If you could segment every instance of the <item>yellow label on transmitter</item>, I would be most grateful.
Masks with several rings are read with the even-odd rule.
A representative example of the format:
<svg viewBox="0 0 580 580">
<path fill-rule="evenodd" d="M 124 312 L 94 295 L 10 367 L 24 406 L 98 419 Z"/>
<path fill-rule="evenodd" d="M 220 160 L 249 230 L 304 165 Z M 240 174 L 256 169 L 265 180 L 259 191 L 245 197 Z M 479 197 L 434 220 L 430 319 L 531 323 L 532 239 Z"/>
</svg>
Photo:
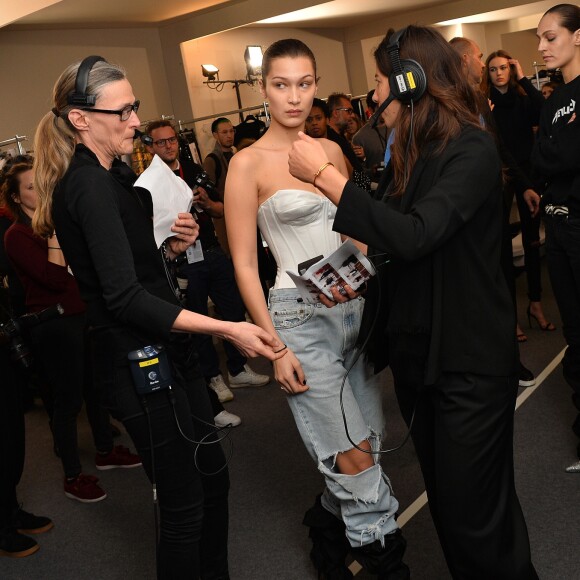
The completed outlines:
<svg viewBox="0 0 580 580">
<path fill-rule="evenodd" d="M 148 361 L 145 361 L 139 362 L 139 366 L 142 367 L 150 366 L 155 364 L 159 363 L 159 359 L 157 358 L 155 358 Z"/>
</svg>

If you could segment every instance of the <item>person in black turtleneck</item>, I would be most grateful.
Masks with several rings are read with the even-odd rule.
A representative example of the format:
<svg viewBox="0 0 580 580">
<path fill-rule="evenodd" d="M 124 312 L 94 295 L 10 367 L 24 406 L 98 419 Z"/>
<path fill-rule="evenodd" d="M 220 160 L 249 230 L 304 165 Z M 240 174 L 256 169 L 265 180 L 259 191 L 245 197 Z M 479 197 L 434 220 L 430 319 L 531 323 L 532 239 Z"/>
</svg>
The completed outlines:
<svg viewBox="0 0 580 580">
<path fill-rule="evenodd" d="M 486 71 L 483 77 L 482 88 L 485 95 L 489 98 L 497 128 L 503 142 L 511 154 L 519 169 L 529 178 L 532 173 L 530 158 L 535 139 L 534 128 L 538 125 L 540 113 L 544 100 L 541 94 L 524 74 L 520 63 L 503 50 L 499 50 L 490 54 L 486 60 Z M 540 237 L 540 214 L 532 216 L 520 191 L 515 196 L 519 211 L 528 287 L 529 304 L 527 309 L 529 325 L 534 318 L 542 331 L 555 331 L 555 326 L 545 318 L 541 302 Z M 522 343 L 526 339 L 525 334 L 519 330 L 518 338 Z"/>
</svg>

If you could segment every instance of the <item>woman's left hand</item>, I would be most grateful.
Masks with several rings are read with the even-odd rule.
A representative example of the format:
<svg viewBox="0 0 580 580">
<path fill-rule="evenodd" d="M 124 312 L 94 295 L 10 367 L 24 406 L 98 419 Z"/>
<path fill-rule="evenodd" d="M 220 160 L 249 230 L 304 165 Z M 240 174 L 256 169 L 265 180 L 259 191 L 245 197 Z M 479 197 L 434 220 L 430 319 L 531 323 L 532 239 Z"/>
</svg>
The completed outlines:
<svg viewBox="0 0 580 580">
<path fill-rule="evenodd" d="M 171 255 L 169 257 L 172 259 L 184 252 L 196 241 L 199 233 L 199 226 L 193 217 L 191 213 L 179 213 L 171 229 L 176 234 L 167 240 L 167 245 Z"/>
<path fill-rule="evenodd" d="M 317 139 L 313 139 L 302 132 L 298 132 L 298 139 L 294 142 L 290 151 L 288 163 L 290 173 L 295 177 L 306 183 L 313 183 L 315 175 L 321 166 L 328 162 L 328 154 Z"/>
<path fill-rule="evenodd" d="M 354 291 L 349 285 L 345 284 L 346 285 L 339 285 L 331 287 L 330 291 L 333 297 L 332 301 L 325 295 L 321 293 L 319 296 L 321 303 L 325 305 L 328 309 L 334 307 L 338 303 L 343 303 L 361 296 L 361 292 Z M 363 289 L 367 287 L 364 284 Z"/>
<path fill-rule="evenodd" d="M 516 71 L 516 78 L 518 81 L 522 79 L 525 76 L 522 69 L 521 65 L 517 59 L 509 59 L 508 62 L 509 64 L 514 66 Z"/>
</svg>

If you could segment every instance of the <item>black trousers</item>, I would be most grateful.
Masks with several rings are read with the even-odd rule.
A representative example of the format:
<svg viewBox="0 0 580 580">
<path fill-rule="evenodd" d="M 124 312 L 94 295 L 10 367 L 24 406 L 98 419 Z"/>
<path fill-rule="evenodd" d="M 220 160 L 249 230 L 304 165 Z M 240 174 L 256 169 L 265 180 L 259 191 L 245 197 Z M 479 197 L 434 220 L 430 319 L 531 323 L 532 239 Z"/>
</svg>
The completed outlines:
<svg viewBox="0 0 580 580">
<path fill-rule="evenodd" d="M 563 324 L 563 333 L 568 345 L 562 362 L 564 378 L 573 390 L 572 399 L 578 414 L 573 424 L 573 431 L 580 439 L 580 218 L 570 218 L 562 216 L 548 217 L 546 219 L 546 249 L 548 268 L 551 283 Z M 580 458 L 580 442 L 577 448 L 578 457 Z"/>
<path fill-rule="evenodd" d="M 39 369 L 44 375 L 48 383 L 52 407 L 49 413 L 55 443 L 58 448 L 66 477 L 74 477 L 82 471 L 78 452 L 77 417 L 82 407 L 83 394 L 86 400 L 86 408 L 96 448 L 104 453 L 112 450 L 113 442 L 108 415 L 96 398 L 93 385 L 85 379 L 84 359 L 85 355 L 85 314 L 77 314 L 48 320 L 34 327 L 31 331 L 35 358 L 39 364 Z"/>
<path fill-rule="evenodd" d="M 149 479 L 156 482 L 159 503 L 160 525 L 157 552 L 157 577 L 161 580 L 225 580 L 229 579 L 227 554 L 229 477 L 223 451 L 216 437 L 212 410 L 208 399 L 205 380 L 194 364 L 176 366 L 172 394 L 167 389 L 141 398 L 137 395 L 126 359 L 127 355 L 108 331 L 92 331 L 90 341 L 96 383 L 100 386 L 106 406 L 114 417 L 123 423 L 138 451 Z M 206 443 L 199 445 L 186 441 L 185 437 L 191 440 Z"/>
<path fill-rule="evenodd" d="M 391 363 L 398 401 L 405 421 L 409 424 L 416 403 L 412 436 L 424 478 L 431 513 L 451 575 L 456 580 L 534 580 L 538 578 L 531 562 L 528 533 L 514 485 L 512 440 L 514 407 L 517 389 L 517 377 L 494 377 L 444 372 L 436 384 L 423 387 L 423 366 L 410 356 Z"/>
<path fill-rule="evenodd" d="M 24 418 L 22 404 L 22 394 L 26 386 L 25 376 L 9 358 L 7 347 L 0 346 L 0 367 L 3 376 L 0 382 L 0 529 L 9 524 L 11 514 L 18 505 L 16 493 L 16 488 L 19 482 L 23 471 L 25 452 L 25 437 Z"/>
</svg>

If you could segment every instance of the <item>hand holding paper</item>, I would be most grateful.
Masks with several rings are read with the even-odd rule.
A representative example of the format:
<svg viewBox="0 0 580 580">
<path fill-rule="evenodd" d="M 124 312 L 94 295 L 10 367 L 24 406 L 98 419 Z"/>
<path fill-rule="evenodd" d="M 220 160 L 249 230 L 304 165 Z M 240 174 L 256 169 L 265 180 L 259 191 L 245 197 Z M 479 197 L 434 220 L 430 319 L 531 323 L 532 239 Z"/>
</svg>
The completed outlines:
<svg viewBox="0 0 580 580">
<path fill-rule="evenodd" d="M 154 235 L 158 248 L 168 238 L 176 234 L 172 227 L 176 225 L 175 217 L 179 212 L 189 212 L 193 198 L 191 189 L 184 180 L 175 175 L 169 167 L 162 159 L 155 155 L 150 165 L 139 177 L 135 183 L 135 187 L 141 187 L 148 190 L 151 194 L 153 205 Z"/>
</svg>

